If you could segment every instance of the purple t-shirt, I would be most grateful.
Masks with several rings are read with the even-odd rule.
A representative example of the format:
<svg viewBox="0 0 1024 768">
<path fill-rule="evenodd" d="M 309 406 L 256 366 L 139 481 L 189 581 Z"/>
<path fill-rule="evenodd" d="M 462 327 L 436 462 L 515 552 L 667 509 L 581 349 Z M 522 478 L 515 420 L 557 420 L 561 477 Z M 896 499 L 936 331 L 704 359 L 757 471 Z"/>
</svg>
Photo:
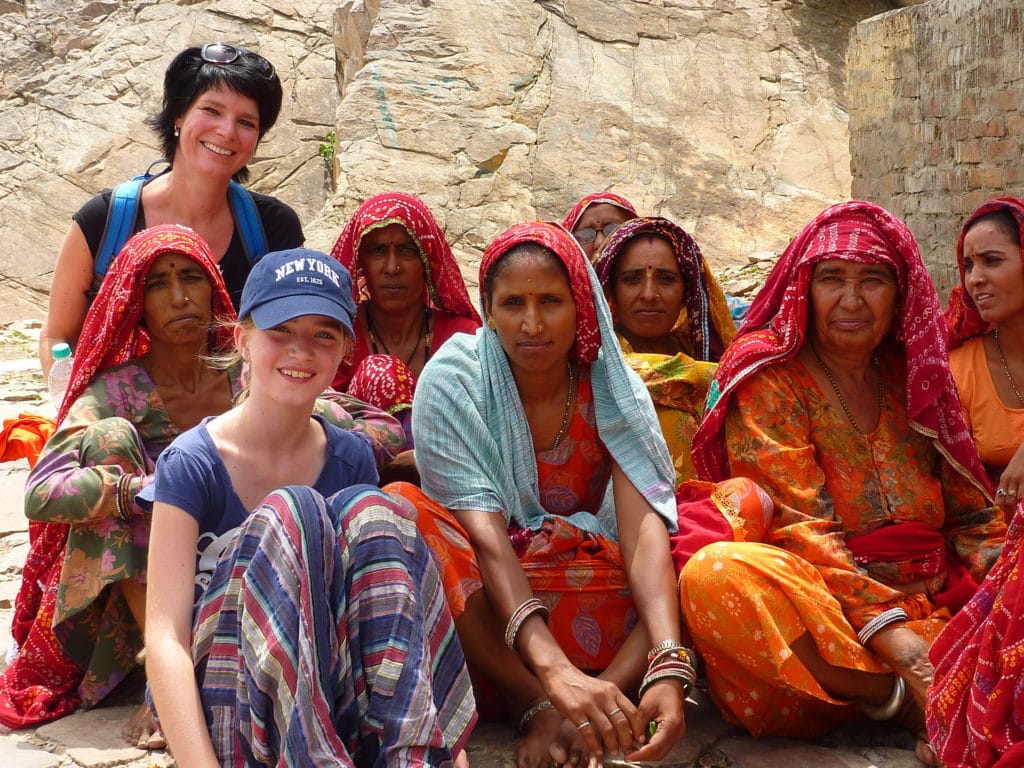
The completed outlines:
<svg viewBox="0 0 1024 768">
<path fill-rule="evenodd" d="M 197 520 L 199 527 L 197 554 L 196 584 L 200 591 L 205 589 L 222 553 L 233 542 L 234 532 L 250 513 L 234 490 L 226 467 L 207 429 L 208 417 L 195 427 L 181 434 L 160 456 L 156 465 L 154 480 L 139 496 L 140 503 L 160 501 L 180 508 Z M 356 484 L 376 484 L 379 478 L 370 446 L 362 436 L 344 430 L 314 415 L 323 428 L 327 438 L 327 460 L 313 488 L 325 497 Z"/>
</svg>

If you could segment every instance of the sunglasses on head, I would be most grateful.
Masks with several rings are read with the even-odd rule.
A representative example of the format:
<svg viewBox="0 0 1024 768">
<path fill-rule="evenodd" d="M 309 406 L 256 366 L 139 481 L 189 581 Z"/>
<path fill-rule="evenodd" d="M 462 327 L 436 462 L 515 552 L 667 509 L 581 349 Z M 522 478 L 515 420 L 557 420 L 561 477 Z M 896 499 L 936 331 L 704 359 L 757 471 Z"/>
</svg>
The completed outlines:
<svg viewBox="0 0 1024 768">
<path fill-rule="evenodd" d="M 276 73 L 273 66 L 268 60 L 253 51 L 218 42 L 205 44 L 201 47 L 200 56 L 204 62 L 220 65 L 230 65 L 244 55 L 260 70 L 262 75 L 268 79 L 274 78 Z"/>
</svg>

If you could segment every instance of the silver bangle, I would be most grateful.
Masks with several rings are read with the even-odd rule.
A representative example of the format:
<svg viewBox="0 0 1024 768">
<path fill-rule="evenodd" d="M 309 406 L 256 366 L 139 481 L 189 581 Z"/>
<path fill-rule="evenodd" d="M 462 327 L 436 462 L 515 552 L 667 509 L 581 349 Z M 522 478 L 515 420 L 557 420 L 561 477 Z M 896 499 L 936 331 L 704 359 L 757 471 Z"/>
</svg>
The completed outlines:
<svg viewBox="0 0 1024 768">
<path fill-rule="evenodd" d="M 504 639 L 508 648 L 515 652 L 515 645 L 520 629 L 527 619 L 536 613 L 541 613 L 546 620 L 548 613 L 547 607 L 537 597 L 531 597 L 525 601 L 514 610 L 505 629 Z"/>
<path fill-rule="evenodd" d="M 861 645 L 866 646 L 871 638 L 881 630 L 891 624 L 899 622 L 905 622 L 909 619 L 906 611 L 901 607 L 897 607 L 888 610 L 870 620 L 867 624 L 865 624 L 857 634 L 857 638 Z"/>
<path fill-rule="evenodd" d="M 524 734 L 529 723 L 535 716 L 541 712 L 556 709 L 550 700 L 545 699 L 538 702 L 525 711 L 519 720 L 518 726 L 520 734 Z"/>
<path fill-rule="evenodd" d="M 874 706 L 862 703 L 861 706 L 862 710 L 867 717 L 872 720 L 880 721 L 892 719 L 899 711 L 905 699 L 906 688 L 905 683 L 902 677 L 896 673 L 892 691 L 888 700 L 884 703 L 878 706 Z"/>
</svg>

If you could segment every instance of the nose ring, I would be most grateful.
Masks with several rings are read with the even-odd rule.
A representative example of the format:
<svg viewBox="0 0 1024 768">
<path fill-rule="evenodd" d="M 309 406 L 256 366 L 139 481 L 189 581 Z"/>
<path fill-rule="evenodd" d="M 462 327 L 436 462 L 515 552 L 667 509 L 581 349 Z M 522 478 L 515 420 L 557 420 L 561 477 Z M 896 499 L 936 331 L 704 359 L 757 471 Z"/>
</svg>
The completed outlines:
<svg viewBox="0 0 1024 768">
<path fill-rule="evenodd" d="M 544 328 L 544 327 L 543 323 L 538 323 L 537 330 L 538 334 L 539 333 L 543 332 Z"/>
<path fill-rule="evenodd" d="M 184 299 L 184 303 L 188 304 L 191 300 L 190 297 L 186 295 Z"/>
</svg>

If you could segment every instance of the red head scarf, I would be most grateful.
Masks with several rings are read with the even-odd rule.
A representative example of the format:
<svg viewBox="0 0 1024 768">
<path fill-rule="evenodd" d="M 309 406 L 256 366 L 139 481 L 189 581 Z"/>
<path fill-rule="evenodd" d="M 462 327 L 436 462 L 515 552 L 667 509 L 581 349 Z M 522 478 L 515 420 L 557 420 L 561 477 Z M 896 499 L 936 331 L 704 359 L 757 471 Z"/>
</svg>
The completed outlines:
<svg viewBox="0 0 1024 768">
<path fill-rule="evenodd" d="M 591 205 L 604 203 L 613 205 L 629 213 L 632 218 L 638 215 L 636 210 L 632 204 L 622 196 L 609 192 L 590 193 L 576 203 L 562 222 L 562 226 L 571 233 L 576 227 L 585 210 Z"/>
<path fill-rule="evenodd" d="M 672 331 L 691 355 L 700 360 L 717 362 L 736 332 L 722 289 L 712 274 L 697 244 L 689 234 L 670 220 L 659 217 L 644 217 L 633 219 L 623 224 L 604 242 L 598 259 L 594 266 L 601 284 L 607 287 L 616 261 L 628 244 L 644 234 L 658 236 L 668 241 L 675 255 L 684 283 L 684 301 L 680 316 Z"/>
<path fill-rule="evenodd" d="M 358 250 L 363 237 L 371 231 L 394 224 L 400 224 L 417 244 L 425 271 L 425 287 L 423 300 L 425 305 L 480 322 L 480 317 L 471 303 L 460 270 L 450 247 L 435 218 L 424 202 L 414 195 L 398 192 L 389 192 L 372 196 L 359 207 L 344 227 L 331 252 L 336 259 L 349 270 L 353 280 L 353 297 L 356 302 L 369 298 L 365 277 L 358 259 Z"/>
<path fill-rule="evenodd" d="M 1024 266 L 1024 200 L 1011 197 L 1004 197 L 987 201 L 969 216 L 962 228 L 958 239 L 956 252 L 960 279 L 960 283 L 952 289 L 945 316 L 950 335 L 950 348 L 955 348 L 969 339 L 985 332 L 991 326 L 983 321 L 973 301 L 968 294 L 965 287 L 964 240 L 969 229 L 982 217 L 1000 210 L 1008 211 L 1017 221 L 1020 229 L 1020 243 L 1022 250 L 1022 266 Z"/>
<path fill-rule="evenodd" d="M 143 321 L 145 278 L 156 259 L 165 254 L 174 253 L 187 256 L 201 267 L 211 282 L 213 315 L 215 319 L 234 320 L 236 315 L 220 271 L 203 239 L 191 229 L 177 225 L 160 225 L 139 232 L 127 241 L 104 279 L 84 321 L 68 387 L 58 415 L 58 424 L 63 420 L 71 406 L 90 384 L 98 373 L 134 359 L 144 354 L 150 348 L 150 338 Z M 226 350 L 232 347 L 233 339 L 229 328 L 216 323 L 214 329 L 213 349 Z"/>
<path fill-rule="evenodd" d="M 556 223 L 535 221 L 516 225 L 498 235 L 486 248 L 480 266 L 479 281 L 483 306 L 486 277 L 492 267 L 503 255 L 516 246 L 525 243 L 534 243 L 552 252 L 566 267 L 577 314 L 576 340 L 570 351 L 570 359 L 588 364 L 596 361 L 601 339 L 589 273 L 589 262 L 576 240 L 562 227 Z"/>
<path fill-rule="evenodd" d="M 931 439 L 943 456 L 987 495 L 989 486 L 974 444 L 966 426 L 949 366 L 946 341 L 937 294 L 924 266 L 914 236 L 902 221 L 876 205 L 859 200 L 830 206 L 807 225 L 785 250 L 753 303 L 738 334 L 723 356 L 711 389 L 706 414 L 693 440 L 693 457 L 702 478 L 719 481 L 728 476 L 723 424 L 729 400 L 736 387 L 758 370 L 794 357 L 804 342 L 808 320 L 809 286 L 814 263 L 834 259 L 886 264 L 894 271 L 899 288 L 899 310 L 890 335 L 896 337 L 882 342 L 901 350 L 907 361 L 907 413 L 912 428 Z"/>
</svg>

